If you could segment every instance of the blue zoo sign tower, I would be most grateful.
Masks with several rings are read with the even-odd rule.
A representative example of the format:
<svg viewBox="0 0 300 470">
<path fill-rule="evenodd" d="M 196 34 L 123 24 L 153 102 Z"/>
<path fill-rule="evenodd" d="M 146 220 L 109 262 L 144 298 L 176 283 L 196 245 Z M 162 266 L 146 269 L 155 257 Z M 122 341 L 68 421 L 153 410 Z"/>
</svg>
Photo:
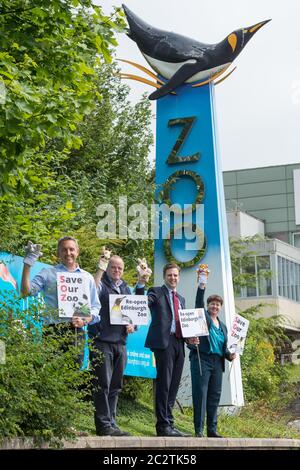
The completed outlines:
<svg viewBox="0 0 300 470">
<path fill-rule="evenodd" d="M 123 78 L 137 80 L 157 88 L 148 98 L 157 101 L 157 121 L 156 170 L 157 200 L 162 204 L 157 218 L 159 229 L 156 234 L 155 253 L 155 284 L 162 284 L 162 268 L 167 261 L 175 261 L 183 267 L 179 289 L 184 293 L 189 308 L 194 306 L 196 290 L 196 266 L 199 262 L 208 264 L 211 272 L 206 295 L 214 293 L 220 294 L 224 298 L 223 319 L 229 330 L 234 313 L 234 302 L 222 174 L 219 164 L 216 133 L 214 102 L 214 83 L 221 81 L 232 73 L 227 70 L 254 34 L 270 20 L 266 20 L 251 26 L 238 29 L 230 33 L 221 41 L 215 44 L 206 44 L 176 33 L 161 30 L 146 23 L 127 7 L 123 5 L 129 28 L 127 34 L 137 45 L 146 60 L 155 73 L 140 65 L 127 60 L 125 62 L 148 75 L 152 80 L 127 73 L 120 74 Z M 238 359 L 233 362 L 232 370 L 226 372 L 221 400 L 222 405 L 243 405 L 243 397 L 240 364 Z M 182 382 L 189 389 L 188 372 Z M 183 388 L 181 397 L 188 396 Z M 173 205 L 173 210 L 168 212 L 166 208 Z"/>
<path fill-rule="evenodd" d="M 181 206 L 193 204 L 192 209 L 182 215 L 186 236 L 180 239 L 175 239 L 175 232 L 180 232 L 180 228 L 174 231 L 174 221 L 176 225 L 176 216 L 164 219 L 162 224 L 170 223 L 171 240 L 166 240 L 161 237 L 155 242 L 155 285 L 163 283 L 162 270 L 165 263 L 172 260 L 180 264 L 182 268 L 179 292 L 183 292 L 187 302 L 187 308 L 194 308 L 197 285 L 195 264 L 202 263 L 208 264 L 210 271 L 209 280 L 206 291 L 206 296 L 217 293 L 223 297 L 224 303 L 221 316 L 229 330 L 235 312 L 230 259 L 222 174 L 218 157 L 214 105 L 214 84 L 209 84 L 195 90 L 185 85 L 176 90 L 177 96 L 168 95 L 157 101 L 156 183 L 158 190 L 165 202 Z M 233 368 L 228 379 L 228 367 L 224 378 L 221 405 L 243 405 L 243 397 L 240 364 L 238 358 L 233 363 Z M 184 389 L 189 389 L 189 372 L 186 364 L 180 393 L 183 399 L 187 394 Z M 198 247 L 193 248 L 188 225 L 192 227 L 191 232 L 195 233 L 199 243 Z M 176 146 L 176 155 L 172 150 Z"/>
</svg>

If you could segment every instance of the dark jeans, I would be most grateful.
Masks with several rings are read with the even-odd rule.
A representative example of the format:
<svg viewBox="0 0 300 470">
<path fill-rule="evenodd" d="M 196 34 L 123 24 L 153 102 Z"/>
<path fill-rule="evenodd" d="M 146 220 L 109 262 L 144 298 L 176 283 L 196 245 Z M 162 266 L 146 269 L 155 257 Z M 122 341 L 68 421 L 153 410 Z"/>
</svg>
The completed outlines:
<svg viewBox="0 0 300 470">
<path fill-rule="evenodd" d="M 181 378 L 184 361 L 184 345 L 183 340 L 176 339 L 175 335 L 170 335 L 170 341 L 168 347 L 164 350 L 153 350 L 155 356 L 157 373 L 156 384 L 155 404 L 156 408 L 156 416 L 157 422 L 156 427 L 157 431 L 162 430 L 167 427 L 172 427 L 174 422 L 172 411 L 174 406 Z"/>
<path fill-rule="evenodd" d="M 202 377 L 200 374 L 198 356 L 196 351 L 192 351 L 190 355 L 190 359 L 192 386 L 192 391 L 195 433 L 203 433 L 205 419 L 205 415 L 207 412 L 207 431 L 212 432 L 216 432 L 217 428 L 217 410 L 220 399 L 222 387 L 222 378 L 223 374 L 222 365 L 222 358 L 217 355 L 200 354 L 202 371 Z"/>
<path fill-rule="evenodd" d="M 93 368 L 94 378 L 94 405 L 95 411 L 94 415 L 96 432 L 106 427 L 116 426 L 116 415 L 118 396 L 122 388 L 123 382 L 123 376 L 127 358 L 126 345 L 118 343 L 110 343 L 98 341 L 93 343 L 91 354 L 91 360 Z M 98 351 L 102 352 L 103 356 L 99 362 L 99 355 Z"/>
</svg>

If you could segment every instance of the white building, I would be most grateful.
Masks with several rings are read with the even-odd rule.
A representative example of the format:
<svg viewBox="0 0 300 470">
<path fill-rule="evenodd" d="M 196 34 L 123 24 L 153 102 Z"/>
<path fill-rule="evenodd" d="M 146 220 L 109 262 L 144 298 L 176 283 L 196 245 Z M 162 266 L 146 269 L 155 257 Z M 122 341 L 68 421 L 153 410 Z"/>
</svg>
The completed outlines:
<svg viewBox="0 0 300 470">
<path fill-rule="evenodd" d="M 256 243 L 248 248 L 253 252 L 253 261 L 246 270 L 250 273 L 256 275 L 256 287 L 242 288 L 236 300 L 237 306 L 242 309 L 260 303 L 264 303 L 263 316 L 282 315 L 285 329 L 292 339 L 300 338 L 300 164 L 224 172 L 224 185 L 227 210 L 228 229 L 230 237 L 237 238 L 257 235 L 266 236 L 267 240 Z M 272 270 L 272 278 L 268 280 L 258 275 L 264 270 Z"/>
</svg>

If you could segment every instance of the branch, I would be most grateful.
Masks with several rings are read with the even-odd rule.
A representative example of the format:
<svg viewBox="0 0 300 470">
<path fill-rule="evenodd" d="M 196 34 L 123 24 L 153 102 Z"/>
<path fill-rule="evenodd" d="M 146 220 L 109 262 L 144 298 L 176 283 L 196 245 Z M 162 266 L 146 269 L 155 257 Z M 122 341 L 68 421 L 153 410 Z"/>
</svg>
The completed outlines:
<svg viewBox="0 0 300 470">
<path fill-rule="evenodd" d="M 30 8 L 21 9 L 21 8 L 13 10 L 6 11 L 0 10 L 0 15 L 10 15 L 14 13 L 24 12 L 27 11 L 31 10 L 36 7 L 28 7 Z"/>
</svg>

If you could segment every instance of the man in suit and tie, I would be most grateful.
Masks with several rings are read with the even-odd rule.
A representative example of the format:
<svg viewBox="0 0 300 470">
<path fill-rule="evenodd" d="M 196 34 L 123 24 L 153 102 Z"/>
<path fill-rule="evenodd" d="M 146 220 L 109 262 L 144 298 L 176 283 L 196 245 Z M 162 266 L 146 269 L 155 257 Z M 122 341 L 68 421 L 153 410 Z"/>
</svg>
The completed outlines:
<svg viewBox="0 0 300 470">
<path fill-rule="evenodd" d="M 157 373 L 156 382 L 155 407 L 157 423 L 156 424 L 156 431 L 158 436 L 167 436 L 180 437 L 187 436 L 174 427 L 174 420 L 172 412 L 175 402 L 181 378 L 184 362 L 184 343 L 181 330 L 178 309 L 185 309 L 185 299 L 180 295 L 176 291 L 180 278 L 180 267 L 174 263 L 169 263 L 163 267 L 164 286 L 158 287 L 153 287 L 148 290 L 148 302 L 152 319 L 146 340 L 145 345 L 153 351 L 155 356 Z M 141 274 L 139 277 L 136 289 L 136 294 L 144 294 L 144 288 L 145 280 Z M 192 337 L 188 342 L 192 344 L 193 340 Z"/>
</svg>

